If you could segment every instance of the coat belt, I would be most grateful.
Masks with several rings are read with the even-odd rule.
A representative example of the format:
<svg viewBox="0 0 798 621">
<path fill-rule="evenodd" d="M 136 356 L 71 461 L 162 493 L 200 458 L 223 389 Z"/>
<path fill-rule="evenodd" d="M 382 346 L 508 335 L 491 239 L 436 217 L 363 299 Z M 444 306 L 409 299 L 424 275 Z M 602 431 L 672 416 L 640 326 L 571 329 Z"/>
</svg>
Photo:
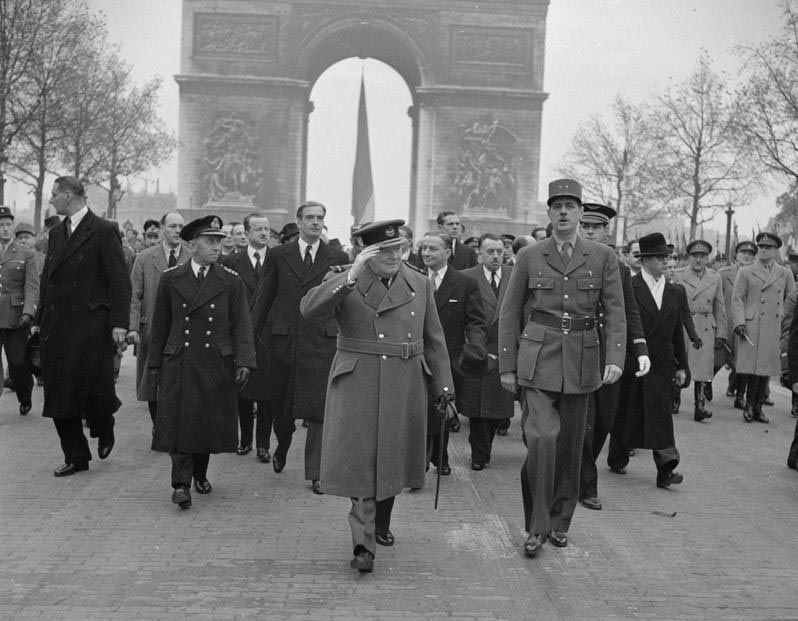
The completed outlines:
<svg viewBox="0 0 798 621">
<path fill-rule="evenodd" d="M 572 316 L 566 313 L 561 316 L 540 311 L 534 309 L 530 312 L 529 321 L 562 331 L 566 333 L 572 331 L 583 331 L 593 329 L 596 325 L 596 319 L 592 316 L 584 316 L 580 317 Z"/>
<path fill-rule="evenodd" d="M 339 335 L 337 338 L 337 347 L 339 350 L 358 353 L 399 357 L 406 359 L 422 354 L 424 350 L 424 339 L 411 342 L 395 343 L 379 341 L 374 341 L 343 337 Z"/>
</svg>

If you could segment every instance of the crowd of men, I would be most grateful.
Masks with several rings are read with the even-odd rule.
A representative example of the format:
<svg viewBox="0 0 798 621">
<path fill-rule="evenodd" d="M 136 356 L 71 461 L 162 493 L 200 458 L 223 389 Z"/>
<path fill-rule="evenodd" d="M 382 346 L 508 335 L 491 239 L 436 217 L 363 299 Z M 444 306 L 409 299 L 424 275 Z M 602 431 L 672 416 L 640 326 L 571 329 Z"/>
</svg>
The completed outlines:
<svg viewBox="0 0 798 621">
<path fill-rule="evenodd" d="M 417 239 L 401 219 L 353 226 L 350 251 L 326 240 L 326 206 L 312 201 L 298 206 L 295 221 L 276 234 L 264 212 L 254 212 L 232 227 L 213 214 L 187 222 L 175 211 L 145 223 L 143 241 L 91 212 L 82 183 L 70 176 L 55 181 L 50 202 L 59 218 L 48 222 L 44 253 L 37 250 L 33 229 L 0 206 L 0 336 L 22 416 L 30 411 L 33 382 L 29 360 L 33 343 L 40 347 L 45 416 L 53 419 L 65 458 L 56 478 L 88 470 L 92 456 L 83 425 L 97 441 L 98 458 L 107 459 L 115 445 L 114 415 L 120 406 L 114 385 L 119 356 L 131 344 L 136 356 L 136 396 L 147 405 L 152 423 L 152 449 L 171 454 L 172 501 L 184 510 L 192 505 L 191 491 L 209 495 L 208 467 L 211 453 L 254 454 L 279 474 L 285 467 L 298 419 L 307 428 L 303 471 L 313 493 L 349 497 L 354 570 L 372 572 L 377 545 L 392 546 L 391 514 L 402 489 L 423 487 L 427 470 L 449 476 L 448 437 L 467 417 L 472 471 L 488 468 L 496 435 L 505 435 L 518 400 L 527 455 L 520 472 L 528 557 L 537 556 L 545 542 L 565 547 L 576 504 L 600 511 L 596 461 L 609 437 L 609 470 L 623 476 L 635 449 L 651 449 L 659 489 L 683 483 L 673 425 L 682 389 L 693 383 L 694 421 L 711 419 L 712 380 L 722 366 L 732 369 L 727 392 L 746 422 L 768 423 L 769 377 L 777 376 L 798 394 L 798 321 L 793 321 L 798 292 L 792 271 L 777 261 L 780 237 L 767 231 L 736 245 L 734 263 L 716 271 L 710 267 L 713 245 L 698 238 L 686 246 L 687 265 L 680 270 L 663 234 L 653 232 L 619 250 L 609 243 L 613 208 L 583 201 L 580 183 L 566 178 L 549 183 L 548 226 L 519 237 L 489 233 L 465 241 L 457 213 L 439 213 L 436 229 Z M 787 466 L 798 470 L 798 424 Z"/>
</svg>

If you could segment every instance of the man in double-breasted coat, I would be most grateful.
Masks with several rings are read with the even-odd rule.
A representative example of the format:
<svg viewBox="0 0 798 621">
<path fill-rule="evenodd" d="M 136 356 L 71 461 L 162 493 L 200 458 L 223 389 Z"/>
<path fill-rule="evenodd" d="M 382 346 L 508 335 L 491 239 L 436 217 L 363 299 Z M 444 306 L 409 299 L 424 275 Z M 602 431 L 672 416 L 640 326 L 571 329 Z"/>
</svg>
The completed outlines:
<svg viewBox="0 0 798 621">
<path fill-rule="evenodd" d="M 616 423 L 621 432 L 624 447 L 652 449 L 657 472 L 656 485 L 663 488 L 682 482 L 683 476 L 675 470 L 680 458 L 675 443 L 671 410 L 671 394 L 674 377 L 682 385 L 685 381 L 688 364 L 683 331 L 681 292 L 677 286 L 669 282 L 664 276 L 669 252 L 664 236 L 660 233 L 653 233 L 640 238 L 641 272 L 632 278 L 633 290 L 651 361 L 651 371 L 643 377 L 630 379 L 627 399 Z M 612 465 L 614 472 L 625 475 L 629 452 L 623 451 L 621 460 Z"/>
<path fill-rule="evenodd" d="M 403 220 L 376 222 L 356 232 L 364 248 L 356 257 L 352 267 L 330 277 L 303 297 L 301 311 L 308 320 L 322 320 L 333 314 L 340 329 L 335 357 L 329 374 L 320 476 L 326 493 L 351 498 L 352 506 L 349 518 L 355 557 L 350 566 L 364 572 L 371 571 L 377 543 L 390 546 L 395 542 L 389 526 L 394 497 L 407 487 L 419 488 L 424 486 L 427 395 L 453 395 L 450 366 L 441 326 L 436 312 L 431 281 L 401 261 L 404 241 L 397 231 Z"/>
<path fill-rule="evenodd" d="M 514 393 L 521 387 L 523 410 L 522 426 L 527 447 L 527 459 L 521 471 L 522 492 L 528 537 L 524 545 L 525 554 L 533 558 L 547 538 L 558 547 L 567 546 L 567 533 L 578 500 L 580 467 L 589 395 L 605 383 L 613 383 L 621 377 L 626 350 L 626 324 L 621 284 L 617 260 L 611 248 L 579 238 L 577 231 L 582 215 L 581 186 L 571 179 L 558 179 L 549 184 L 548 214 L 553 228 L 553 237 L 520 249 L 500 312 L 499 341 L 499 364 L 502 386 Z M 601 369 L 600 341 L 597 329 L 599 303 L 603 306 L 607 339 L 604 370 Z"/>
<path fill-rule="evenodd" d="M 26 350 L 30 328 L 39 302 L 39 276 L 35 251 L 18 243 L 14 236 L 13 214 L 8 206 L 0 206 L 0 344 L 5 351 L 9 369 L 9 377 L 13 383 L 19 405 L 20 414 L 25 415 L 31 410 L 31 396 L 33 385 L 33 377 L 27 365 Z"/>
<path fill-rule="evenodd" d="M 236 388 L 246 384 L 251 369 L 256 365 L 251 323 L 243 284 L 235 271 L 217 264 L 223 237 L 220 218 L 210 215 L 188 223 L 180 233 L 192 254 L 191 261 L 165 271 L 160 280 L 156 299 L 147 365 L 158 383 L 158 405 L 152 449 L 170 453 L 172 465 L 173 502 L 183 508 L 191 506 L 190 488 L 192 477 L 196 493 L 207 494 L 213 489 L 206 476 L 211 453 L 234 452 L 237 446 Z"/>
<path fill-rule="evenodd" d="M 690 314 L 701 344 L 699 348 L 692 347 L 688 349 L 688 363 L 694 385 L 694 420 L 698 422 L 711 417 L 712 413 L 706 407 L 707 395 L 706 384 L 711 384 L 715 371 L 715 350 L 726 348 L 727 322 L 721 276 L 706 266 L 713 246 L 704 240 L 693 240 L 687 247 L 689 266 L 680 274 L 679 283 L 684 287 L 688 300 Z"/>
<path fill-rule="evenodd" d="M 299 312 L 300 299 L 312 288 L 320 284 L 331 266 L 349 263 L 345 252 L 332 249 L 321 238 L 327 208 L 319 202 L 306 202 L 298 208 L 296 218 L 300 238 L 291 242 L 271 249 L 253 301 L 252 316 L 256 338 L 268 344 L 269 377 L 264 387 L 268 392 L 273 414 L 273 423 L 278 442 L 272 458 L 274 472 L 282 472 L 295 428 L 294 419 L 304 419 L 308 424 L 305 451 L 305 479 L 313 482 L 312 486 L 314 493 L 320 493 L 319 470 L 326 387 L 321 378 L 327 377 L 335 350 L 336 324 L 332 316 L 306 319 Z"/>
<path fill-rule="evenodd" d="M 143 250 L 136 256 L 131 273 L 132 293 L 130 316 L 130 329 L 127 335 L 127 342 L 136 346 L 136 395 L 138 400 L 147 402 L 153 425 L 155 424 L 157 404 L 157 387 L 154 382 L 152 374 L 147 371 L 147 359 L 156 295 L 162 273 L 168 268 L 184 264 L 190 259 L 189 252 L 183 246 L 180 236 L 184 223 L 183 216 L 175 211 L 164 215 L 161 220 L 162 228 L 162 237 L 159 243 Z"/>
<path fill-rule="evenodd" d="M 129 322 L 131 286 L 117 225 L 100 218 L 87 208 L 83 184 L 76 177 L 59 177 L 54 183 L 50 203 L 65 219 L 50 230 L 47 255 L 41 278 L 40 304 L 33 325 L 40 329 L 44 403 L 43 416 L 54 419 L 66 462 L 54 472 L 55 476 L 63 477 L 87 470 L 91 455 L 80 419 L 85 416 L 92 437 L 98 437 L 98 455 L 102 460 L 108 457 L 115 443 L 113 414 L 121 405 L 115 393 L 113 365 L 117 347 L 124 344 Z"/>
<path fill-rule="evenodd" d="M 777 250 L 782 244 L 781 240 L 775 233 L 761 232 L 756 237 L 758 251 L 757 260 L 750 265 L 739 269 L 735 282 L 732 300 L 732 313 L 736 342 L 736 358 L 735 369 L 738 374 L 746 375 L 747 388 L 746 401 L 743 415 L 746 422 L 754 420 L 765 423 L 770 422 L 762 411 L 770 376 L 781 374 L 780 351 L 780 334 L 785 301 L 795 288 L 792 272 L 786 267 L 776 264 L 775 259 Z"/>
<path fill-rule="evenodd" d="M 463 378 L 458 391 L 459 411 L 469 419 L 469 442 L 471 449 L 471 468 L 479 472 L 491 461 L 492 442 L 501 424 L 510 420 L 514 413 L 514 395 L 502 388 L 499 377 L 498 368 L 481 377 Z M 478 283 L 487 322 L 486 341 L 488 356 L 498 359 L 499 314 L 512 270 L 511 266 L 503 264 L 503 240 L 498 235 L 487 233 L 480 237 L 478 250 L 482 264 L 462 271 L 467 275 L 474 277 Z"/>
</svg>

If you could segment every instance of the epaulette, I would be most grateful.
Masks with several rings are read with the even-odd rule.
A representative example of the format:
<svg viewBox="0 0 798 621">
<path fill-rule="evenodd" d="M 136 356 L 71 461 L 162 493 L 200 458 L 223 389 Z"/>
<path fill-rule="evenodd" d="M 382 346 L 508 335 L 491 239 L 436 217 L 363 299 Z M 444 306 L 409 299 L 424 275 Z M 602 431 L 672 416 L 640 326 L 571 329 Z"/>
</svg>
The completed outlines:
<svg viewBox="0 0 798 621">
<path fill-rule="evenodd" d="M 231 274 L 235 276 L 239 276 L 238 272 L 224 265 L 220 265 L 224 270 Z"/>
<path fill-rule="evenodd" d="M 413 264 L 408 261 L 404 260 L 403 262 L 405 266 L 421 274 L 426 276 L 426 273 L 420 268 Z"/>
<path fill-rule="evenodd" d="M 345 271 L 350 269 L 352 266 L 352 264 L 347 264 L 343 265 L 331 265 L 329 268 L 330 271 L 334 273 L 341 273 Z"/>
</svg>

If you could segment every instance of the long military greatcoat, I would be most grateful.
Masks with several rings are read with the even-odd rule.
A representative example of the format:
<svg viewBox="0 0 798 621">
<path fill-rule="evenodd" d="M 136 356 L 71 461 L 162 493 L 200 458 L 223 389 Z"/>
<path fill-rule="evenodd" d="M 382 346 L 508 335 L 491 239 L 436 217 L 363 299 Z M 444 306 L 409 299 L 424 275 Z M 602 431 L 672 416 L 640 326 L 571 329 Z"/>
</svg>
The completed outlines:
<svg viewBox="0 0 798 621">
<path fill-rule="evenodd" d="M 152 324 L 148 368 L 161 370 L 157 412 L 152 449 L 166 452 L 199 453 L 235 452 L 238 444 L 237 411 L 237 397 L 234 373 L 236 367 L 255 368 L 255 356 L 251 323 L 243 284 L 235 272 L 220 265 L 211 266 L 203 282 L 199 283 L 190 262 L 163 272 L 158 289 Z"/>
<path fill-rule="evenodd" d="M 774 263 L 769 271 L 758 259 L 752 265 L 740 267 L 735 282 L 732 300 L 732 317 L 734 326 L 745 325 L 752 345 L 745 339 L 735 335 L 736 341 L 736 360 L 735 369 L 737 373 L 764 376 L 779 375 L 781 371 L 780 356 L 780 335 L 785 301 L 795 288 L 792 272 L 787 268 Z"/>
<path fill-rule="evenodd" d="M 327 389 L 321 463 L 321 480 L 326 493 L 347 497 L 375 497 L 379 500 L 399 494 L 404 487 L 418 488 L 424 486 L 426 461 L 425 443 L 428 382 L 430 394 L 440 395 L 453 392 L 450 366 L 442 329 L 435 307 L 432 284 L 425 276 L 402 264 L 389 289 L 367 268 L 352 289 L 345 284 L 349 271 L 331 276 L 304 296 L 300 309 L 308 321 L 334 314 L 340 330 L 338 347 L 331 367 Z M 386 347 L 393 347 L 393 353 L 380 354 Z M 398 355 L 404 347 L 406 356 Z"/>
<path fill-rule="evenodd" d="M 691 347 L 687 348 L 689 367 L 693 381 L 712 381 L 714 375 L 715 353 L 715 338 L 727 338 L 727 319 L 720 275 L 713 270 L 707 268 L 701 278 L 689 267 L 681 273 L 679 281 L 686 291 L 690 311 L 697 335 L 702 341 L 702 347 L 698 349 Z"/>
<path fill-rule="evenodd" d="M 460 405 L 460 413 L 467 417 L 474 417 L 504 419 L 511 418 L 514 414 L 514 395 L 501 387 L 498 369 L 480 378 L 462 378 L 459 397 Z M 487 320 L 486 344 L 488 353 L 498 357 L 498 340 L 500 308 L 509 282 L 512 269 L 510 266 L 500 266 L 501 276 L 497 298 L 485 276 L 483 266 L 479 265 L 462 271 L 477 280 Z"/>
<path fill-rule="evenodd" d="M 45 398 L 43 416 L 54 418 L 77 418 L 97 412 L 105 415 L 115 412 L 120 405 L 115 392 L 113 373 L 113 359 L 117 350 L 112 334 L 112 327 L 128 329 L 131 297 L 131 284 L 116 224 L 102 219 L 89 210 L 68 238 L 63 220 L 49 231 L 47 255 L 41 278 L 40 303 L 35 323 L 40 326 L 40 332 Z"/>
<path fill-rule="evenodd" d="M 157 401 L 157 386 L 153 380 L 152 374 L 147 372 L 147 361 L 152 319 L 155 307 L 156 294 L 161 275 L 168 267 L 168 263 L 163 244 L 159 243 L 140 252 L 135 258 L 131 272 L 132 294 L 130 314 L 130 329 L 139 332 L 140 341 L 136 348 L 136 382 L 137 400 L 142 401 Z M 189 251 L 182 247 L 177 257 L 178 266 L 190 260 Z"/>
</svg>

